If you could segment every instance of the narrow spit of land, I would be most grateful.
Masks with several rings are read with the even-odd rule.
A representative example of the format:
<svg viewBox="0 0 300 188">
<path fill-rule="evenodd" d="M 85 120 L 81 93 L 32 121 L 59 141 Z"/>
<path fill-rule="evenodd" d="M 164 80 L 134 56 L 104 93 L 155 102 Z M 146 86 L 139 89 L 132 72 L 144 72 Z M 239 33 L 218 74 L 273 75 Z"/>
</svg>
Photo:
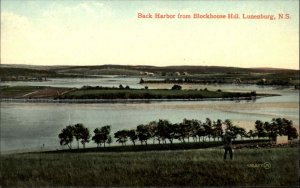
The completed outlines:
<svg viewBox="0 0 300 188">
<path fill-rule="evenodd" d="M 19 86 L 9 87 L 1 86 L 0 98 L 4 101 L 10 99 L 26 99 L 37 100 L 42 99 L 55 100 L 63 102 L 63 100 L 73 102 L 77 100 L 94 100 L 97 102 L 101 102 L 101 100 L 126 100 L 130 101 L 149 100 L 208 100 L 221 99 L 230 100 L 234 99 L 239 100 L 250 100 L 259 97 L 274 96 L 274 94 L 259 94 L 254 91 L 248 92 L 230 92 L 218 90 L 216 91 L 211 91 L 206 89 L 194 90 L 168 89 L 139 89 L 123 88 L 93 87 L 84 87 L 79 89 L 75 88 L 59 88 L 55 87 L 35 86 Z"/>
</svg>

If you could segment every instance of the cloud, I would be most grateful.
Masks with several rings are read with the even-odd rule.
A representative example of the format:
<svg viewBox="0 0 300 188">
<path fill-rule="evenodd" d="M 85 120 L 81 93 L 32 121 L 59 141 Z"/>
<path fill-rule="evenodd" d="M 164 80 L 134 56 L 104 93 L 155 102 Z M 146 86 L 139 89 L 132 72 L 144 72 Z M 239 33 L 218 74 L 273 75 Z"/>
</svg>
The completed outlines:
<svg viewBox="0 0 300 188">
<path fill-rule="evenodd" d="M 232 66 L 252 67 L 269 66 L 277 67 L 298 68 L 298 29 L 287 27 L 289 21 L 284 22 L 232 20 L 152 20 L 137 19 L 137 11 L 146 12 L 152 11 L 166 13 L 174 13 L 179 12 L 187 14 L 192 13 L 194 9 L 184 8 L 186 9 L 145 7 L 128 12 L 101 2 L 88 1 L 74 4 L 68 6 L 57 2 L 52 4 L 35 17 L 26 17 L 13 12 L 1 11 L 1 59 L 3 63 L 54 64 L 137 64 L 165 65 L 176 64 Z"/>
</svg>

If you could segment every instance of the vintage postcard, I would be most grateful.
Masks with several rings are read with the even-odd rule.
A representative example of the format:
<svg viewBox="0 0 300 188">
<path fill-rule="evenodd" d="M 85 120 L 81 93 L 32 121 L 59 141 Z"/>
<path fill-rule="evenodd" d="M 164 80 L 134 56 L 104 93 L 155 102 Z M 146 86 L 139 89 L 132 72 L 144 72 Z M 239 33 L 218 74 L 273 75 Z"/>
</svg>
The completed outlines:
<svg viewBox="0 0 300 188">
<path fill-rule="evenodd" d="M 0 187 L 203 187 L 299 187 L 299 0 L 260 0 L 236 1 L 222 0 L 218 1 L 200 0 L 111 1 L 83 0 L 1 0 L 1 15 L 0 116 L 1 164 Z"/>
</svg>

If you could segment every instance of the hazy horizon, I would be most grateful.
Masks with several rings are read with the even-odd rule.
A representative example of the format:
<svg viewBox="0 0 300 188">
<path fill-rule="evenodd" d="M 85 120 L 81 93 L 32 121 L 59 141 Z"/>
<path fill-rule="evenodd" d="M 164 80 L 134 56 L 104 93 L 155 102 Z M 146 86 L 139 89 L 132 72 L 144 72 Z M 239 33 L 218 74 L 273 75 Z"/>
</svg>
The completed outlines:
<svg viewBox="0 0 300 188">
<path fill-rule="evenodd" d="M 18 1 L 1 0 L 1 64 L 8 64 L 58 66 L 88 66 L 109 64 L 114 65 L 174 66 L 216 66 L 250 68 L 279 68 L 299 70 L 299 1 L 248 1 L 244 2 L 234 1 L 220 1 L 216 2 L 198 1 L 177 2 L 173 1 L 156 1 L 152 2 L 146 1 L 81 1 Z M 223 14 L 233 13 L 244 14 L 289 14 L 291 19 L 283 20 L 215 20 L 211 19 L 201 20 L 175 20 L 141 19 L 137 17 L 137 13 L 186 14 L 200 13 Z"/>
<path fill-rule="evenodd" d="M 72 64 L 74 65 L 69 64 L 69 65 L 64 64 L 60 65 L 43 65 L 25 64 L 0 64 L 1 67 L 1 65 L 8 66 L 15 66 L 24 67 L 29 66 L 27 67 L 34 66 L 32 67 L 37 66 L 35 67 L 43 66 L 47 67 L 48 66 L 54 67 L 59 66 L 71 66 L 69 67 L 78 66 L 146 66 L 163 67 L 170 67 L 174 66 L 179 67 L 177 66 L 194 67 L 200 66 L 198 67 L 217 67 L 234 68 L 251 69 L 275 69 L 292 70 L 300 70 L 298 69 L 287 68 L 269 67 L 242 67 L 230 66 L 226 66 L 204 65 L 186 65 L 182 64 L 176 65 L 164 65 L 166 66 L 160 65 L 162 66 L 158 65 L 137 65 L 119 64 L 103 64 L 87 65 L 89 64 L 83 65 L 78 65 Z"/>
</svg>

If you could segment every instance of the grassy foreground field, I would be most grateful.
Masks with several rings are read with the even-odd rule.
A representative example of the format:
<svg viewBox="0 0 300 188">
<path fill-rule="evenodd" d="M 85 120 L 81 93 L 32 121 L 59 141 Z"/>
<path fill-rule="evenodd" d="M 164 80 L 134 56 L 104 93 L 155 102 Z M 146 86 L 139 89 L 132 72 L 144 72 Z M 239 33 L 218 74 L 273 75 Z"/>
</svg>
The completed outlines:
<svg viewBox="0 0 300 188">
<path fill-rule="evenodd" d="M 55 154 L 43 153 L 1 155 L 1 176 L 0 181 L 2 186 L 101 186 L 199 186 L 203 185 L 210 186 L 295 186 L 299 185 L 298 172 L 298 147 L 293 148 L 251 149 L 240 149 L 234 151 L 234 161 L 225 161 L 222 159 L 223 149 L 219 148 L 210 149 L 166 151 L 106 153 L 59 153 Z"/>
</svg>

